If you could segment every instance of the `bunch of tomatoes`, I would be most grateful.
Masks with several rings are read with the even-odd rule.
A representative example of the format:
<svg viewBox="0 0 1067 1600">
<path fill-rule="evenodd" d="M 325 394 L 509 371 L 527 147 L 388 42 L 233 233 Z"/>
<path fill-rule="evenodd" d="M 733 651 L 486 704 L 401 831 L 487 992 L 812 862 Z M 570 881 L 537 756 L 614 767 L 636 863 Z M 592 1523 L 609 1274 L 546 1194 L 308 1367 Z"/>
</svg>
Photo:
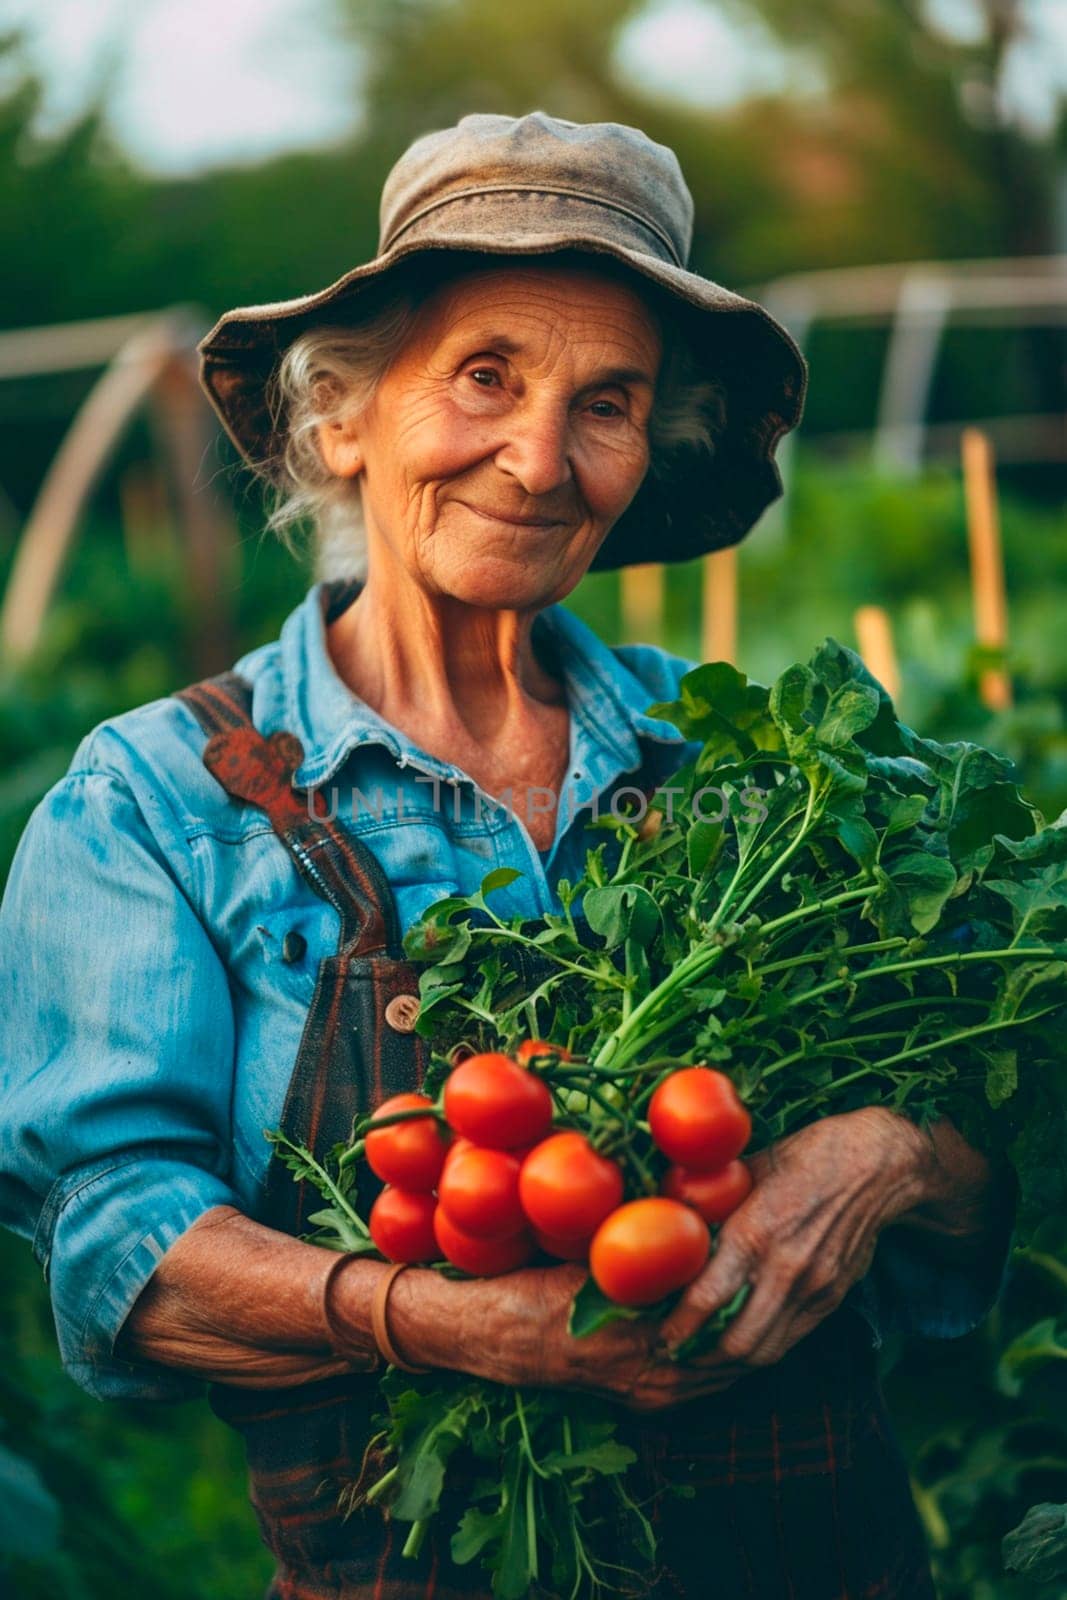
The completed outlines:
<svg viewBox="0 0 1067 1600">
<path fill-rule="evenodd" d="M 379 1253 L 394 1262 L 428 1263 L 444 1259 L 468 1274 L 486 1278 L 525 1266 L 540 1253 L 557 1260 L 585 1262 L 602 1294 L 619 1305 L 637 1308 L 652 1305 L 696 1278 L 709 1256 L 712 1226 L 722 1223 L 750 1192 L 752 1177 L 741 1155 L 751 1135 L 751 1119 L 728 1077 L 704 1066 L 680 1067 L 661 1078 L 647 1104 L 647 1132 L 663 1174 L 650 1185 L 647 1165 L 640 1198 L 627 1198 L 629 1165 L 620 1147 L 620 1125 L 553 1128 L 555 1106 L 548 1082 L 531 1066 L 567 1060 L 565 1051 L 530 1039 L 512 1057 L 496 1052 L 470 1056 L 454 1067 L 444 1086 L 441 1108 L 423 1094 L 398 1094 L 380 1106 L 365 1132 L 365 1159 L 385 1185 L 369 1214 L 369 1231 Z"/>
</svg>

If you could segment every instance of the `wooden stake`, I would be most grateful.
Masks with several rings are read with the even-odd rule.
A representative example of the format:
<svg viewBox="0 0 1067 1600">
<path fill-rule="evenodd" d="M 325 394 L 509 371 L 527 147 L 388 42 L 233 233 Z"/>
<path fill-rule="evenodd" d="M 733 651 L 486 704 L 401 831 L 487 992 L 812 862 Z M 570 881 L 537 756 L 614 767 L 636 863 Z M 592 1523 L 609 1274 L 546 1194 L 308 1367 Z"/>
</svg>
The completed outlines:
<svg viewBox="0 0 1067 1600">
<path fill-rule="evenodd" d="M 866 666 L 881 684 L 895 703 L 900 693 L 900 676 L 890 620 L 884 608 L 874 605 L 865 605 L 855 611 L 853 621 L 859 652 Z"/>
<path fill-rule="evenodd" d="M 975 635 L 980 646 L 1000 651 L 1007 650 L 1007 611 L 993 450 L 989 436 L 978 428 L 968 427 L 962 432 L 961 443 L 973 601 Z M 989 668 L 980 673 L 979 695 L 989 710 L 1004 710 L 1012 704 L 1012 688 L 1009 676 L 1003 668 Z"/>
<path fill-rule="evenodd" d="M 620 605 L 623 642 L 662 644 L 665 593 L 663 565 L 642 564 L 623 568 L 620 574 Z"/>
<path fill-rule="evenodd" d="M 714 553 L 705 558 L 703 578 L 702 661 L 724 661 L 736 665 L 737 647 L 738 592 L 737 551 L 735 546 Z"/>
</svg>

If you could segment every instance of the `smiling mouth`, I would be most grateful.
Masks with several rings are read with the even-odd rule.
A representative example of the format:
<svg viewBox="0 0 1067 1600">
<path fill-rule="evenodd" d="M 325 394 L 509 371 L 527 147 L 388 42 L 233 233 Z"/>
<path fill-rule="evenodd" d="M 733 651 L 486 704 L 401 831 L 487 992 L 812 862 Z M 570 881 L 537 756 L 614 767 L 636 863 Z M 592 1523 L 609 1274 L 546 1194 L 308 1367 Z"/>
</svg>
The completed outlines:
<svg viewBox="0 0 1067 1600">
<path fill-rule="evenodd" d="M 464 502 L 459 502 L 475 514 L 487 520 L 513 526 L 535 528 L 548 528 L 561 525 L 560 519 L 553 519 L 538 517 L 513 517 L 487 511 Z"/>
</svg>

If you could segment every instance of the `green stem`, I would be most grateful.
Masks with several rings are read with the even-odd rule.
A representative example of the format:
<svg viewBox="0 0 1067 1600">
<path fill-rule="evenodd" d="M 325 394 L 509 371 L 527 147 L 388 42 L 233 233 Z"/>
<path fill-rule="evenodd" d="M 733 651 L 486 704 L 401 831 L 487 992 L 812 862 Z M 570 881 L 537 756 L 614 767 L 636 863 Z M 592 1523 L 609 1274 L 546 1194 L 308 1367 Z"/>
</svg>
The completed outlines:
<svg viewBox="0 0 1067 1600">
<path fill-rule="evenodd" d="M 593 1062 L 597 1066 L 611 1066 L 616 1070 L 642 1048 L 699 1008 L 699 1000 L 687 1006 L 676 1004 L 669 1019 L 646 1028 L 652 1017 L 695 979 L 705 976 L 722 956 L 722 946 L 702 942 L 645 998 L 602 1044 Z M 774 877 L 780 873 L 807 837 L 815 811 L 819 791 L 811 784 L 801 827 L 796 837 L 746 895 L 734 914 L 736 920 Z M 705 931 L 705 940 L 714 936 L 724 921 L 748 856 L 735 873 Z M 844 898 L 865 897 L 871 893 L 872 887 L 846 892 L 812 908 L 802 908 L 766 926 L 764 933 L 775 930 L 800 919 L 811 910 L 821 910 L 832 903 L 842 903 Z"/>
<path fill-rule="evenodd" d="M 870 896 L 876 887 L 872 882 L 856 888 L 842 891 L 834 896 L 798 907 L 791 911 L 762 925 L 761 932 L 765 937 L 795 923 L 806 920 L 813 921 L 819 916 L 838 907 Z"/>
<path fill-rule="evenodd" d="M 697 947 L 675 967 L 670 976 L 648 994 L 631 1013 L 600 1046 L 593 1061 L 594 1067 L 610 1066 L 616 1071 L 640 1049 L 699 1006 L 699 1001 L 692 1003 L 687 1009 L 683 1003 L 674 1010 L 666 1025 L 660 1024 L 644 1033 L 642 1027 L 652 1015 L 669 1002 L 693 980 L 706 975 L 722 956 L 723 948 L 720 944 L 709 948 L 702 945 Z"/>
<path fill-rule="evenodd" d="M 615 1122 L 620 1122 L 623 1114 L 622 1108 L 614 1105 L 604 1097 L 601 1091 L 593 1087 L 590 1080 L 584 1086 L 578 1085 L 579 1091 L 585 1093 L 593 1101 Z"/>
<path fill-rule="evenodd" d="M 859 955 L 867 955 L 890 949 L 897 949 L 907 944 L 908 940 L 902 937 L 836 948 L 824 947 L 807 951 L 795 956 L 755 968 L 757 975 L 763 977 L 802 965 L 827 960 L 842 960 Z"/>
<path fill-rule="evenodd" d="M 949 995 L 938 997 L 934 1002 L 930 996 L 915 995 L 901 998 L 850 1016 L 850 1022 L 854 1023 L 872 1020 L 875 1017 L 899 1010 L 920 1006 L 929 1011 L 935 1007 L 939 1011 L 945 1007 L 965 1005 L 972 1006 L 988 1006 L 988 997 Z"/>
<path fill-rule="evenodd" d="M 369 1504 L 376 1500 L 396 1477 L 399 1471 L 399 1465 L 394 1465 L 365 1493 L 365 1502 Z"/>
<path fill-rule="evenodd" d="M 627 1145 L 618 1153 L 633 1167 L 637 1174 L 639 1183 L 645 1195 L 655 1195 L 658 1191 L 658 1186 L 643 1158 L 638 1155 L 632 1145 Z"/>
<path fill-rule="evenodd" d="M 1051 1005 L 1025 1015 L 981 1024 L 922 1046 L 918 1046 L 898 1053 L 875 1064 L 875 1070 L 885 1070 L 904 1061 L 931 1054 L 972 1038 L 1031 1023 L 1041 1017 L 1063 1009 L 1058 1005 Z"/>
<path fill-rule="evenodd" d="M 628 936 L 624 941 L 624 951 L 626 986 L 623 991 L 621 1005 L 623 1023 L 627 1020 L 633 1011 L 633 982 L 634 978 L 631 941 Z"/>
<path fill-rule="evenodd" d="M 657 1089 L 671 1074 L 672 1069 L 669 1068 L 659 1074 L 650 1084 L 645 1087 L 633 1102 L 633 1110 L 635 1115 L 639 1115 L 643 1111 Z"/>
<path fill-rule="evenodd" d="M 402 1556 L 409 1558 L 414 1558 L 418 1556 L 430 1526 L 430 1518 L 422 1518 L 415 1521 L 412 1525 L 402 1549 Z"/>
<path fill-rule="evenodd" d="M 1016 1258 L 1021 1259 L 1045 1274 L 1063 1291 L 1067 1291 L 1067 1265 L 1050 1254 L 1027 1247 L 1015 1251 Z"/>
<path fill-rule="evenodd" d="M 873 966 L 842 979 L 836 978 L 805 992 L 803 998 L 805 1003 L 841 987 L 887 976 L 893 976 L 923 969 L 938 968 L 949 970 L 967 963 L 1020 959 L 1056 959 L 1058 952 L 1050 947 L 1028 947 L 1023 950 L 1006 947 L 998 950 L 951 953 L 930 957 L 916 958 L 910 961 Z"/>
<path fill-rule="evenodd" d="M 781 874 L 782 870 L 807 838 L 815 812 L 815 807 L 819 792 L 815 785 L 809 782 L 809 793 L 800 828 L 792 842 L 776 859 L 748 893 L 734 912 L 734 921 L 743 917 L 747 909 L 773 879 Z"/>
<path fill-rule="evenodd" d="M 1028 1024 L 1040 1017 L 1060 1010 L 1061 1006 L 1053 1005 L 1025 1015 L 979 1025 L 884 1058 L 821 1087 L 818 1093 L 794 1104 L 791 1108 L 794 1112 L 807 1105 L 821 1103 L 847 1085 L 868 1075 L 891 1075 L 890 1069 L 906 1061 L 931 1055 L 972 1038 Z M 764 1071 L 763 1078 L 768 1077 L 799 1059 L 836 1054 L 853 1040 L 832 1041 L 826 1046 L 781 1059 Z"/>
<path fill-rule="evenodd" d="M 618 883 L 622 880 L 629 865 L 629 858 L 638 836 L 636 828 L 630 827 L 621 849 L 619 860 L 611 880 L 613 885 Z"/>
<path fill-rule="evenodd" d="M 863 1067 L 824 1086 L 817 1093 L 792 1103 L 788 1108 L 791 1119 L 810 1106 L 817 1106 L 823 1103 L 840 1089 L 877 1072 L 877 1065 Z"/>
<path fill-rule="evenodd" d="M 432 1118 L 444 1125 L 443 1113 L 434 1106 L 428 1106 L 424 1108 L 417 1108 L 391 1113 L 383 1117 L 372 1116 L 362 1121 L 359 1125 L 361 1132 L 364 1136 L 368 1133 L 397 1124 L 420 1119 Z"/>
<path fill-rule="evenodd" d="M 809 785 L 808 800 L 804 807 L 792 812 L 780 822 L 776 826 L 766 837 L 759 837 L 753 840 L 751 846 L 745 853 L 743 859 L 739 859 L 739 868 L 747 868 L 748 864 L 761 852 L 769 848 L 780 834 L 799 818 L 802 820 L 800 832 L 785 854 L 768 869 L 770 875 L 774 874 L 802 842 L 811 814 L 812 797 L 815 793 L 814 787 Z M 733 889 L 741 872 L 735 874 L 727 893 Z M 736 915 L 743 914 L 743 908 Z"/>
<path fill-rule="evenodd" d="M 534 1455 L 520 1388 L 514 1391 L 515 1412 L 523 1439 L 524 1453 L 531 1468 L 537 1475 L 543 1478 L 552 1476 L 543 1469 Z"/>
<path fill-rule="evenodd" d="M 527 1561 L 530 1578 L 535 1582 L 538 1576 L 537 1512 L 536 1503 L 535 1480 L 532 1473 L 528 1473 L 526 1480 L 526 1515 Z"/>
<path fill-rule="evenodd" d="M 324 1196 L 333 1200 L 363 1236 L 369 1238 L 369 1233 L 366 1224 L 356 1211 L 323 1165 L 304 1147 L 295 1143 L 279 1131 L 269 1134 L 271 1142 L 284 1147 L 300 1157 L 314 1173 L 316 1186 Z"/>
<path fill-rule="evenodd" d="M 588 980 L 594 979 L 598 982 L 621 988 L 625 981 L 621 975 L 604 968 L 599 964 L 592 966 L 571 961 L 555 952 L 550 945 L 538 943 L 536 939 L 509 929 L 497 919 L 497 931 L 499 936 L 527 948 L 534 949 L 536 953 L 557 964 L 561 970 L 572 972 Z"/>
</svg>

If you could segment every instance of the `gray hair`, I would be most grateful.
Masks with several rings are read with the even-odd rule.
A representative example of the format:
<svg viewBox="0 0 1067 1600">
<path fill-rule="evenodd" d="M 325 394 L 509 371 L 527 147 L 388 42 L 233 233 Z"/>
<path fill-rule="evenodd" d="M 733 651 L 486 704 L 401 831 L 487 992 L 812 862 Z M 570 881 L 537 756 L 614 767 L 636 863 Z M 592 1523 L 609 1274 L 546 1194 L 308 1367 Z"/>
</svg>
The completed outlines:
<svg viewBox="0 0 1067 1600">
<path fill-rule="evenodd" d="M 273 500 L 265 525 L 296 555 L 298 530 L 312 528 L 315 579 L 365 578 L 367 566 L 366 532 L 358 480 L 337 477 L 325 464 L 318 445 L 318 428 L 344 416 L 357 416 L 369 406 L 382 379 L 414 329 L 424 296 L 409 288 L 396 291 L 356 324 L 315 326 L 294 338 L 267 383 L 267 400 L 274 426 L 284 440 L 279 458 L 273 464 Z M 725 423 L 726 390 L 722 382 L 701 377 L 687 340 L 669 314 L 660 316 L 663 338 L 662 358 L 648 429 L 651 474 L 669 480 L 680 456 L 695 449 L 713 453 Z"/>
</svg>

